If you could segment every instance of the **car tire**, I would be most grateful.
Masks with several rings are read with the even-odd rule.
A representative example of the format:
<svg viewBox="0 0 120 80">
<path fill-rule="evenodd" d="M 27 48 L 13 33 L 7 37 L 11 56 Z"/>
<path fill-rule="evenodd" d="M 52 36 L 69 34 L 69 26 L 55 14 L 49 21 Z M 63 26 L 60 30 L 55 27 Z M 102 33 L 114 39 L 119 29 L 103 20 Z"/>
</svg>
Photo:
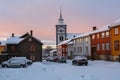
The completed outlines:
<svg viewBox="0 0 120 80">
<path fill-rule="evenodd" d="M 8 68 L 8 66 L 6 65 L 2 65 L 3 68 Z"/>
<path fill-rule="evenodd" d="M 74 60 L 72 63 L 72 65 L 75 65 L 76 64 Z"/>
<path fill-rule="evenodd" d="M 89 63 L 85 63 L 86 67 L 88 64 Z"/>
<path fill-rule="evenodd" d="M 24 68 L 25 66 L 24 65 L 20 65 L 20 68 Z"/>
</svg>

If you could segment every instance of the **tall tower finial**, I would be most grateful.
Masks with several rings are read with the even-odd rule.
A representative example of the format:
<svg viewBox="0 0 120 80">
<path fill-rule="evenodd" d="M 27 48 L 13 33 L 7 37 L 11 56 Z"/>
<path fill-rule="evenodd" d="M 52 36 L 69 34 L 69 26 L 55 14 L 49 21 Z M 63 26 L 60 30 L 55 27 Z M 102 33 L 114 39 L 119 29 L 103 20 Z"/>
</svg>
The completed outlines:
<svg viewBox="0 0 120 80">
<path fill-rule="evenodd" d="M 60 7 L 60 18 L 62 18 L 62 11 Z"/>
<path fill-rule="evenodd" d="M 64 22 L 62 15 L 62 11 L 60 7 L 60 14 L 59 23 L 63 23 L 63 20 Z"/>
</svg>

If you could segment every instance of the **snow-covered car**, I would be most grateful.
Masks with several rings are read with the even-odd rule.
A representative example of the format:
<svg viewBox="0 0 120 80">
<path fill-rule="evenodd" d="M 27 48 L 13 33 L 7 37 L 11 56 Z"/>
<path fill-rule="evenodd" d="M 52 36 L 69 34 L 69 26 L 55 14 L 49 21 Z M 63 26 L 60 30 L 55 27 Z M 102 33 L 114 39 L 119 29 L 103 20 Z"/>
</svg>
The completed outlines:
<svg viewBox="0 0 120 80">
<path fill-rule="evenodd" d="M 31 65 L 33 63 L 32 60 L 26 59 L 27 65 Z"/>
<path fill-rule="evenodd" d="M 66 63 L 67 61 L 66 57 L 59 57 L 58 62 L 59 63 Z"/>
<path fill-rule="evenodd" d="M 86 57 L 82 56 L 76 56 L 72 61 L 72 65 L 83 65 L 83 64 L 87 66 L 88 65 L 88 61 Z"/>
<path fill-rule="evenodd" d="M 29 60 L 25 57 L 13 57 L 8 60 L 1 63 L 1 66 L 4 67 L 14 67 L 12 68 L 17 67 L 26 67 L 31 64 L 32 64 L 31 61 L 32 60 Z"/>
<path fill-rule="evenodd" d="M 56 57 L 50 57 L 52 56 L 48 57 L 47 56 L 46 61 L 54 62 L 58 62 L 58 58 L 59 59 L 56 55 Z"/>
<path fill-rule="evenodd" d="M 13 59 L 20 60 L 25 60 L 27 64 L 27 65 L 31 65 L 33 63 L 32 60 L 30 60 L 25 57 L 12 57 L 11 60 Z"/>
</svg>

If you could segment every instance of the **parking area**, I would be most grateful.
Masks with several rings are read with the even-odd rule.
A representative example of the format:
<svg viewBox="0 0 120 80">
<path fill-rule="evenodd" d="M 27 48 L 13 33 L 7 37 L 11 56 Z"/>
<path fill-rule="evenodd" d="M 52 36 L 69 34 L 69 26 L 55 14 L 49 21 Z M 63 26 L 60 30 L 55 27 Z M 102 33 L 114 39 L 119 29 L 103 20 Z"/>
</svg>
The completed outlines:
<svg viewBox="0 0 120 80">
<path fill-rule="evenodd" d="M 0 68 L 0 80 L 20 80 L 18 79 L 23 80 L 116 80 L 120 78 L 119 73 L 120 75 L 120 68 L 119 70 L 120 63 L 116 62 L 99 61 L 88 61 L 88 66 L 82 65 L 84 66 L 80 66 L 72 65 L 72 61 L 70 60 L 68 60 L 67 63 L 63 63 L 49 62 L 45 61 L 41 62 L 36 62 L 34 63 L 30 66 L 26 68 Z"/>
</svg>

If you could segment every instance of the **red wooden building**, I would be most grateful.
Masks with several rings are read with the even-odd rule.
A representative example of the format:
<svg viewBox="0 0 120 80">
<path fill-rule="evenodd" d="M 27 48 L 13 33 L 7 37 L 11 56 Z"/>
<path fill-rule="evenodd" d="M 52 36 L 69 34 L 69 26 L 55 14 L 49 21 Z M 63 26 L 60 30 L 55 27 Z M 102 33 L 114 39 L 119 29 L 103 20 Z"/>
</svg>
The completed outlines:
<svg viewBox="0 0 120 80">
<path fill-rule="evenodd" d="M 60 43 L 57 47 L 57 52 L 58 56 L 62 56 L 67 57 L 68 49 L 68 45 L 67 45 L 71 40 L 72 39 L 67 39 L 69 40 L 66 40 Z"/>
<path fill-rule="evenodd" d="M 109 25 L 105 25 L 107 26 L 102 27 L 98 29 L 96 29 L 95 26 L 93 30 L 95 31 L 91 32 L 90 36 L 91 38 L 91 58 L 94 59 L 98 59 L 109 60 L 111 55 L 111 53 L 110 49 L 111 51 L 110 46 L 110 32 Z"/>
</svg>

